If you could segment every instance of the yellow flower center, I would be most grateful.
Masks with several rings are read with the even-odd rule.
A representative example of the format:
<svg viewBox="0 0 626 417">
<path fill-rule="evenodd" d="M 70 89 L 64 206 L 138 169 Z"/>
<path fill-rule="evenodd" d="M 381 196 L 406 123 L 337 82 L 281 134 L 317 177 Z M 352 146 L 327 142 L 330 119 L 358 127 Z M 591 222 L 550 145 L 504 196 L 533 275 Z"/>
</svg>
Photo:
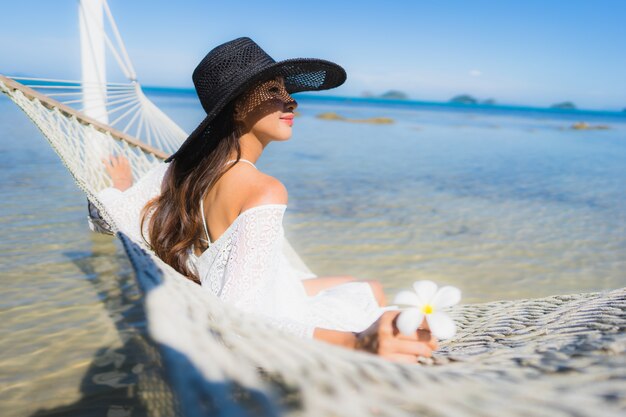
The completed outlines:
<svg viewBox="0 0 626 417">
<path fill-rule="evenodd" d="M 432 305 L 428 304 L 427 304 L 423 306 L 422 311 L 425 314 L 432 314 L 434 309 Z"/>
</svg>

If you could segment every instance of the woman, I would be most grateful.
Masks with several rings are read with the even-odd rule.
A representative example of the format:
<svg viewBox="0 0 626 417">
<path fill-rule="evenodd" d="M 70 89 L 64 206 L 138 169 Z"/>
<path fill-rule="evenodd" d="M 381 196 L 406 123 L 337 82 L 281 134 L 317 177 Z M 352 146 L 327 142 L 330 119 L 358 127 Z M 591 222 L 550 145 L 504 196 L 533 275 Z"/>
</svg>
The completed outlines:
<svg viewBox="0 0 626 417">
<path fill-rule="evenodd" d="M 290 93 L 334 88 L 346 81 L 345 71 L 338 64 L 318 59 L 293 59 L 276 62 L 249 38 L 243 37 L 223 44 L 210 51 L 193 72 L 194 85 L 207 116 L 174 154 L 163 164 L 126 192 L 135 203 L 150 194 L 152 198 L 142 210 L 140 231 L 156 254 L 174 268 L 226 302 L 265 318 L 286 331 L 350 348 L 375 353 L 392 360 L 414 362 L 418 356 L 428 356 L 438 346 L 426 326 L 410 337 L 402 335 L 394 325 L 399 312 L 387 307 L 381 285 L 375 281 L 359 281 L 349 276 L 321 277 L 301 272 L 284 254 L 285 239 L 282 221 L 288 201 L 288 192 L 279 180 L 258 170 L 255 164 L 269 143 L 289 140 L 291 136 L 296 102 Z M 130 187 L 132 180 L 127 162 L 118 158 L 112 158 L 105 164 L 119 190 Z"/>
</svg>

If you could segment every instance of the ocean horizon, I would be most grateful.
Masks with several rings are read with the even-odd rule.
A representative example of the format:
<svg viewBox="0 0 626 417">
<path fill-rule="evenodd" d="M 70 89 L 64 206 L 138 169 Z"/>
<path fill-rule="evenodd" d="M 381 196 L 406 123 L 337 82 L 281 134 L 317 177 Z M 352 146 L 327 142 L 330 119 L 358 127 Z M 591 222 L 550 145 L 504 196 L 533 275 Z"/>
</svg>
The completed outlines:
<svg viewBox="0 0 626 417">
<path fill-rule="evenodd" d="M 614 117 L 626 119 L 626 103 L 623 110 L 594 109 L 576 108 L 572 109 L 553 107 L 545 107 L 517 104 L 498 103 L 490 104 L 479 103 L 473 104 L 458 103 L 449 101 L 434 101 L 411 99 L 397 99 L 374 97 L 350 96 L 338 96 L 330 94 L 319 94 L 307 92 L 305 93 L 296 93 L 294 97 L 305 97 L 310 100 L 341 101 L 348 101 L 356 103 L 362 103 L 366 105 L 376 104 L 394 106 L 420 107 L 449 110 L 478 110 L 536 112 L 550 114 L 557 114 L 577 116 L 591 116 Z M 146 93 L 159 94 L 188 94 L 195 97 L 196 93 L 194 87 L 175 87 L 150 85 L 148 86 L 141 86 Z"/>
<path fill-rule="evenodd" d="M 334 101 L 348 101 L 356 104 L 371 105 L 380 105 L 404 107 L 417 107 L 448 110 L 471 111 L 503 111 L 508 112 L 512 111 L 524 113 L 533 112 L 549 115 L 562 115 L 600 117 L 615 117 L 619 119 L 626 119 L 626 102 L 623 109 L 601 109 L 546 107 L 516 103 L 502 103 L 498 102 L 490 103 L 461 103 L 451 101 L 422 100 L 411 98 L 403 99 L 385 98 L 373 96 L 369 97 L 363 96 L 340 96 L 325 92 L 309 92 L 295 93 L 294 97 L 301 97 L 311 100 Z M 146 94 L 161 95 L 189 95 L 196 98 L 195 87 L 182 87 L 159 85 L 141 85 Z M 60 80 L 52 79 L 48 81 L 25 75 L 15 75 L 17 80 L 26 85 L 34 83 L 38 85 L 60 85 L 67 84 Z"/>
</svg>

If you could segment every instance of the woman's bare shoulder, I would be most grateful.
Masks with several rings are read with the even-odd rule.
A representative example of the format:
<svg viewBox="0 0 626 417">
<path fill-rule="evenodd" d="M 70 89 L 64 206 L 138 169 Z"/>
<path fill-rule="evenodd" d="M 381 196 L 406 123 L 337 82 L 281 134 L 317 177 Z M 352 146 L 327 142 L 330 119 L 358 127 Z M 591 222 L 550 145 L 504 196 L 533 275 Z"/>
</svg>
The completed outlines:
<svg viewBox="0 0 626 417">
<path fill-rule="evenodd" d="M 258 171 L 253 182 L 249 183 L 246 192 L 246 197 L 242 206 L 242 211 L 263 204 L 287 204 L 288 200 L 288 193 L 286 188 L 282 182 L 276 178 Z"/>
<path fill-rule="evenodd" d="M 282 182 L 273 176 L 264 173 L 250 166 L 245 167 L 241 166 L 234 169 L 230 173 L 227 187 L 231 190 L 235 190 L 236 195 L 241 211 L 263 204 L 287 204 L 288 200 L 288 193 L 286 188 Z"/>
</svg>

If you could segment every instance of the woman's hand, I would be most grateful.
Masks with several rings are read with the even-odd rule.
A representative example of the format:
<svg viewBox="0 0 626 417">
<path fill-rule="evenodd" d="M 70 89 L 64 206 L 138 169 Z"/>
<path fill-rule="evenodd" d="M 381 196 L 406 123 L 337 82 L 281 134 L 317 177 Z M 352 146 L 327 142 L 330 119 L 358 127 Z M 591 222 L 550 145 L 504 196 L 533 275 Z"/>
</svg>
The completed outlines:
<svg viewBox="0 0 626 417">
<path fill-rule="evenodd" d="M 131 168 L 128 159 L 123 156 L 117 156 L 111 155 L 111 156 L 102 160 L 105 166 L 105 169 L 112 179 L 114 187 L 122 191 L 124 191 L 132 186 L 133 180 Z"/>
<path fill-rule="evenodd" d="M 395 324 L 397 317 L 401 311 L 386 311 L 367 329 L 356 335 L 355 349 L 365 351 L 376 354 L 393 361 L 411 363 L 415 363 L 419 356 L 432 357 L 432 351 L 438 349 L 438 343 L 431 333 L 425 319 L 413 336 L 407 336 L 399 332 Z"/>
</svg>

